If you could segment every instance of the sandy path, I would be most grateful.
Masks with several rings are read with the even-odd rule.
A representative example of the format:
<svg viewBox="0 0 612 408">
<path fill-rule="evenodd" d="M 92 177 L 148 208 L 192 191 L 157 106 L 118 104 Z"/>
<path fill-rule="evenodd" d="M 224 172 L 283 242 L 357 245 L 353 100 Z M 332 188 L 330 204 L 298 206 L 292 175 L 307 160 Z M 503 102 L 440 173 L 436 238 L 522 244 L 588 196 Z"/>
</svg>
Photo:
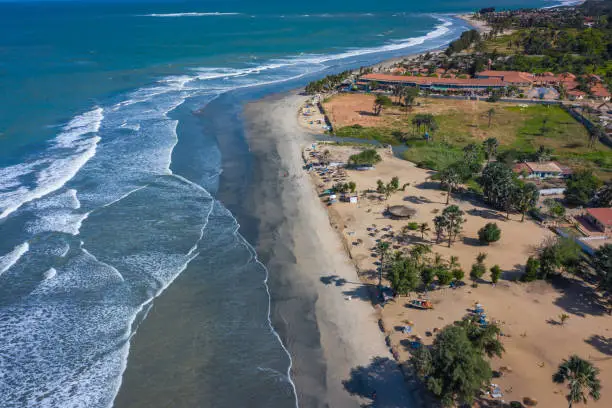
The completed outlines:
<svg viewBox="0 0 612 408">
<path fill-rule="evenodd" d="M 356 298 L 367 296 L 354 267 L 348 259 L 337 234 L 330 225 L 328 217 L 306 172 L 302 170 L 301 147 L 311 139 L 298 124 L 296 114 L 305 97 L 292 94 L 287 96 L 270 98 L 248 105 L 245 109 L 245 126 L 250 147 L 256 158 L 254 179 L 259 188 L 253 195 L 251 205 L 260 220 L 258 251 L 270 271 L 269 282 L 272 294 L 272 319 L 293 359 L 293 372 L 301 407 L 341 407 L 356 406 L 371 401 L 360 396 L 368 396 L 376 389 L 376 407 L 404 407 L 411 406 L 401 372 L 391 358 L 370 303 Z M 346 280 L 345 285 L 325 284 L 326 277 Z M 353 300 L 346 300 L 344 292 L 353 292 Z M 352 371 L 361 365 L 358 375 Z"/>
</svg>

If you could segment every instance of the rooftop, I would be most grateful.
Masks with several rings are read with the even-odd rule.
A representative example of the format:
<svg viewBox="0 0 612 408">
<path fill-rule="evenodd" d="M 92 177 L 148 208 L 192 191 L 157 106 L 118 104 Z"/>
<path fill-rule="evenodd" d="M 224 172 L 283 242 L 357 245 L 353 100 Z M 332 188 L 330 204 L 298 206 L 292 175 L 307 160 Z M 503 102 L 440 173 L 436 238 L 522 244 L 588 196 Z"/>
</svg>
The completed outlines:
<svg viewBox="0 0 612 408">
<path fill-rule="evenodd" d="M 535 81 L 536 77 L 530 73 L 518 71 L 504 71 L 486 70 L 478 73 L 477 74 L 478 77 L 492 77 L 499 78 L 506 82 L 511 83 L 530 83 Z"/>
<path fill-rule="evenodd" d="M 527 162 L 524 165 L 528 166 L 531 171 L 536 172 L 558 173 L 562 173 L 563 171 L 556 162 Z"/>
<path fill-rule="evenodd" d="M 426 85 L 434 85 L 477 86 L 504 86 L 505 84 L 500 78 L 480 79 L 445 78 L 430 77 L 408 76 L 403 76 L 383 74 L 368 74 L 361 77 L 362 80 L 373 81 L 377 81 Z"/>
<path fill-rule="evenodd" d="M 591 216 L 607 227 L 612 227 L 612 208 L 591 208 L 586 210 Z"/>
</svg>

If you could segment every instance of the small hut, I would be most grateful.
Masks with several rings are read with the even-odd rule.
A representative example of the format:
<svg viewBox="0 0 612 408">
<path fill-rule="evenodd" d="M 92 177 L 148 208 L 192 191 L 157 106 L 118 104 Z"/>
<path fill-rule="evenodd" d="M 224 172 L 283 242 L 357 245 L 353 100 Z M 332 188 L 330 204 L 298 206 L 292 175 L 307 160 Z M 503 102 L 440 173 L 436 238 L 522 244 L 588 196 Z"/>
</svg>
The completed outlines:
<svg viewBox="0 0 612 408">
<path fill-rule="evenodd" d="M 387 213 L 394 219 L 408 219 L 416 215 L 416 210 L 412 208 L 405 205 L 397 205 L 393 206 L 389 206 L 387 209 Z"/>
</svg>

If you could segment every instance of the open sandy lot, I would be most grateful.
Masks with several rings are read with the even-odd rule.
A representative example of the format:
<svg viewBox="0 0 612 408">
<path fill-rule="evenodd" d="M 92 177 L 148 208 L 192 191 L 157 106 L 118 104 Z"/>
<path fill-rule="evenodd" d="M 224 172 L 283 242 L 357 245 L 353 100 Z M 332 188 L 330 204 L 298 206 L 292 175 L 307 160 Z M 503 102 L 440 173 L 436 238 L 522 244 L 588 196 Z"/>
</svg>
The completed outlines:
<svg viewBox="0 0 612 408">
<path fill-rule="evenodd" d="M 575 353 L 593 362 L 601 371 L 600 377 L 604 388 L 600 402 L 589 402 L 589 406 L 600 407 L 612 406 L 612 391 L 607 390 L 612 381 L 612 319 L 601 306 L 592 285 L 572 278 L 560 279 L 553 285 L 541 281 L 529 284 L 516 283 L 511 280 L 520 275 L 527 258 L 542 240 L 553 235 L 550 231 L 529 220 L 520 223 L 520 215 L 511 215 L 510 219 L 476 201 L 460 200 L 454 195 L 450 201 L 465 211 L 466 221 L 462 235 L 450 249 L 446 243 L 436 244 L 433 231 L 422 240 L 419 232 L 409 232 L 405 244 L 395 242 L 394 248 L 399 250 L 424 241 L 447 260 L 452 255 L 457 256 L 468 277 L 470 268 L 479 252 L 486 252 L 487 269 L 497 263 L 504 272 L 503 279 L 495 286 L 483 281 L 476 289 L 469 285 L 456 289 L 438 289 L 427 294 L 436 307 L 431 311 L 422 311 L 406 307 L 408 298 L 399 298 L 387 304 L 382 310 L 385 329 L 402 361 L 409 358 L 409 335 L 397 330 L 408 321 L 414 322 L 414 333 L 423 337 L 425 345 L 432 341 L 431 332 L 461 318 L 478 302 L 483 305 L 490 319 L 501 322 L 504 334 L 502 338 L 506 351 L 502 359 L 492 360 L 492 369 L 509 368 L 508 372 L 493 381 L 501 386 L 506 402 L 530 397 L 536 399 L 541 407 L 566 407 L 564 387 L 553 384 L 551 377 L 561 360 Z M 379 149 L 384 160 L 371 171 L 343 170 L 344 176 L 329 176 L 327 182 L 312 171 L 312 177 L 320 192 L 330 187 L 338 180 L 355 181 L 360 198 L 357 204 L 338 202 L 328 208 L 331 222 L 343 239 L 364 285 L 376 284 L 376 260 L 372 248 L 385 232 L 381 228 L 391 226 L 396 238 L 408 221 L 392 220 L 383 215 L 387 205 L 407 204 L 418 211 L 411 221 L 426 222 L 433 228 L 432 218 L 445 207 L 446 196 L 438 187 L 438 183 L 430 180 L 431 172 L 394 157 L 387 151 Z M 378 178 L 387 183 L 394 176 L 399 176 L 400 184 L 411 183 L 406 189 L 391 196 L 388 201 L 364 190 L 375 189 Z M 502 231 L 502 240 L 489 246 L 481 246 L 477 239 L 477 231 L 488 222 L 496 222 Z M 331 145 L 321 146 L 317 150 L 330 150 L 331 161 L 342 160 L 360 148 Z M 335 280 L 338 296 L 345 296 L 346 302 L 370 302 L 368 298 L 358 297 L 354 289 L 348 290 L 342 281 Z M 568 313 L 571 317 L 563 327 L 558 323 L 558 315 Z M 374 225 L 379 232 L 372 235 L 367 229 Z"/>
</svg>

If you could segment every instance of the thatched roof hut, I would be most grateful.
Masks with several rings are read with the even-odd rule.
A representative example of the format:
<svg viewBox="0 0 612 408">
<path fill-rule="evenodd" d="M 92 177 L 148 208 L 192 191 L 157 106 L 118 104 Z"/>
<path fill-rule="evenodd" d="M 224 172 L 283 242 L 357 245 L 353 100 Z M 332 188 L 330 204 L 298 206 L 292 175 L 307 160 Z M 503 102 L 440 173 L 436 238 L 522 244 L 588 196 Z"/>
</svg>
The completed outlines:
<svg viewBox="0 0 612 408">
<path fill-rule="evenodd" d="M 387 208 L 387 212 L 392 218 L 399 219 L 407 219 L 412 217 L 416 214 L 416 210 L 410 207 L 403 205 L 394 205 L 396 206 L 391 206 Z"/>
</svg>

